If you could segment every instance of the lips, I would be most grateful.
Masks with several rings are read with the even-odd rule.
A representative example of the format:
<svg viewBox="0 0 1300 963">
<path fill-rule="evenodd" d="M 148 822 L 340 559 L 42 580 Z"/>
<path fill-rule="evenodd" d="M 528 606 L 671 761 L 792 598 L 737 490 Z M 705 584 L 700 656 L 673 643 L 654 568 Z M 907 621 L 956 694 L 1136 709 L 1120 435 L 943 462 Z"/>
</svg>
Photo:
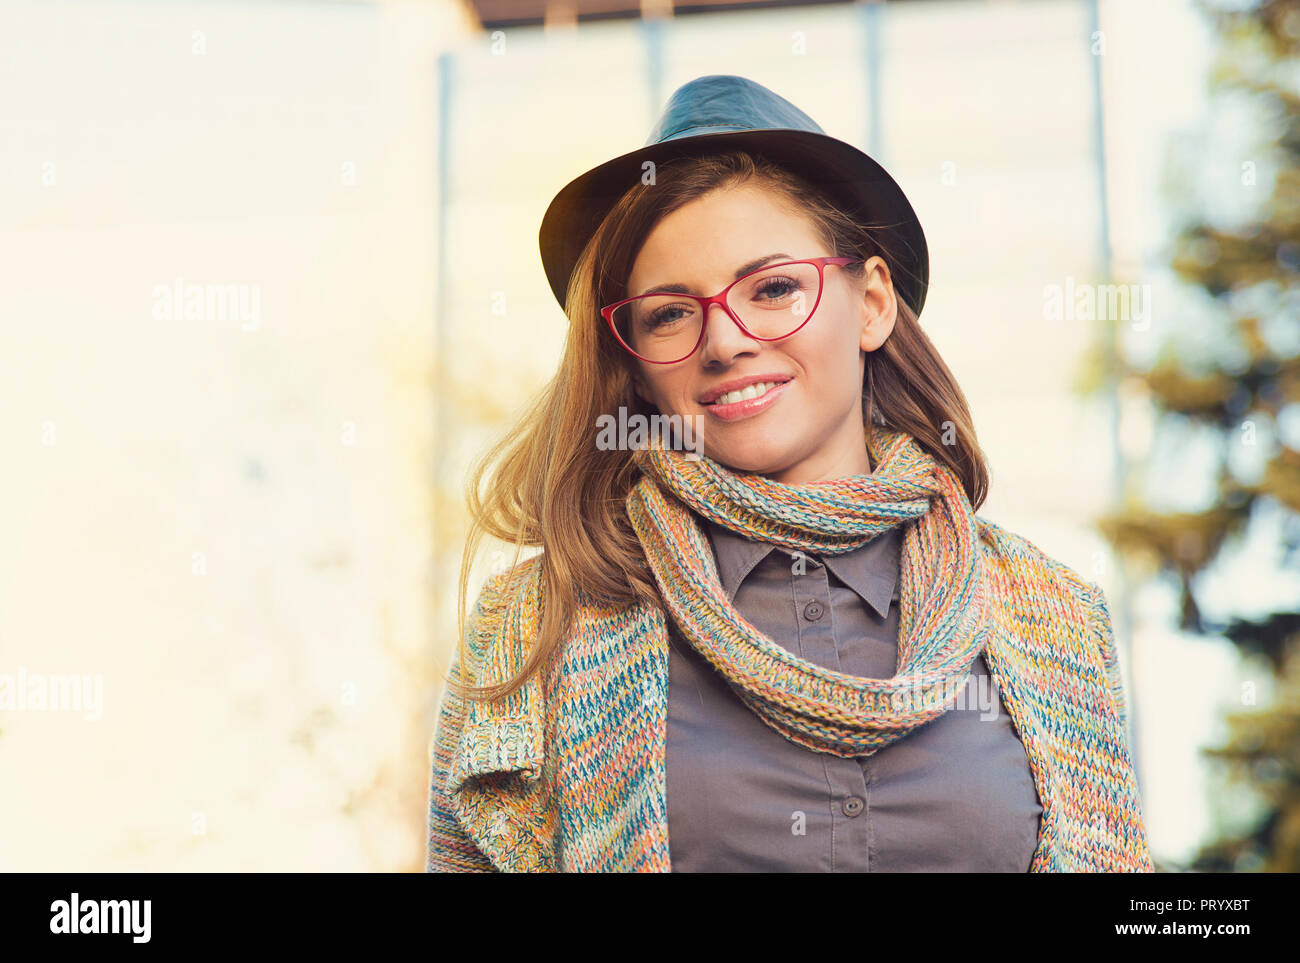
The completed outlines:
<svg viewBox="0 0 1300 963">
<path fill-rule="evenodd" d="M 779 385 L 792 380 L 792 376 L 779 373 L 766 373 L 741 377 L 717 384 L 698 399 L 702 405 L 710 405 L 716 402 L 718 398 L 730 392 L 744 389 L 750 385 L 773 382 Z"/>
</svg>

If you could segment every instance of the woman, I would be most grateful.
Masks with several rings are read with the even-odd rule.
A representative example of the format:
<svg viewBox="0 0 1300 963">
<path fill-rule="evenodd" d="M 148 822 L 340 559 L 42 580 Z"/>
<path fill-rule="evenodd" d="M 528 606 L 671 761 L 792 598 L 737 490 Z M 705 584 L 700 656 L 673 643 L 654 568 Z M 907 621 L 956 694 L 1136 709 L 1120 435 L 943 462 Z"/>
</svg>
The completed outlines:
<svg viewBox="0 0 1300 963">
<path fill-rule="evenodd" d="M 435 731 L 427 868 L 431 871 L 1151 871 L 1109 616 L 1101 590 L 1020 537 L 974 515 L 987 493 L 987 473 L 962 392 L 917 321 L 929 276 L 924 235 L 901 189 L 868 155 L 830 137 L 791 103 L 746 78 L 709 75 L 678 89 L 646 146 L 589 171 L 554 198 L 542 227 L 543 263 L 572 327 L 559 372 L 518 427 L 478 464 L 469 499 L 474 519 L 461 573 L 461 615 L 472 554 L 482 532 L 542 552 L 489 577 L 461 635 Z M 654 418 L 667 419 L 668 433 L 636 433 Z M 500 465 L 483 498 L 480 481 L 492 462 Z M 598 429 L 616 417 L 633 431 Z"/>
</svg>

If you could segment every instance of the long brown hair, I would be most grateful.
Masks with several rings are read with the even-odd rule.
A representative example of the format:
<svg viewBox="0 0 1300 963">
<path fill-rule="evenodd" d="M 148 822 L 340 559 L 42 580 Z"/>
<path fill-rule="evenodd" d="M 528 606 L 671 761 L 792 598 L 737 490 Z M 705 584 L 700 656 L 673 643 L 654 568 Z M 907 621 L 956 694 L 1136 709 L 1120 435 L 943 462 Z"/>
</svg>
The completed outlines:
<svg viewBox="0 0 1300 963">
<path fill-rule="evenodd" d="M 467 493 L 471 521 L 461 565 L 457 607 L 460 654 L 464 658 L 466 586 L 473 557 L 484 532 L 515 546 L 515 559 L 523 548 L 540 547 L 542 608 L 536 643 L 516 677 L 492 687 L 453 686 L 460 697 L 489 700 L 509 696 L 557 656 L 583 593 L 592 600 L 620 605 L 658 600 L 658 591 L 625 511 L 625 499 L 640 476 L 629 451 L 603 450 L 595 444 L 597 419 L 620 410 L 649 417 L 659 412 L 635 393 L 631 377 L 635 361 L 617 342 L 599 314 L 600 307 L 626 296 L 626 282 L 643 242 L 661 218 L 707 193 L 756 179 L 808 218 L 834 256 L 883 257 L 893 279 L 900 262 L 889 249 L 889 232 L 851 217 L 814 185 L 759 156 L 738 150 L 719 154 L 676 158 L 658 166 L 655 186 L 634 185 L 613 207 L 587 244 L 571 276 L 565 301 L 569 328 L 558 370 L 507 435 L 473 461 Z M 867 353 L 863 389 L 864 420 L 874 420 L 906 432 L 957 475 L 975 511 L 987 496 L 988 475 L 963 392 L 902 296 L 893 330 L 878 350 Z M 862 276 L 864 263 L 846 268 Z M 495 465 L 490 481 L 482 494 L 485 476 Z"/>
</svg>

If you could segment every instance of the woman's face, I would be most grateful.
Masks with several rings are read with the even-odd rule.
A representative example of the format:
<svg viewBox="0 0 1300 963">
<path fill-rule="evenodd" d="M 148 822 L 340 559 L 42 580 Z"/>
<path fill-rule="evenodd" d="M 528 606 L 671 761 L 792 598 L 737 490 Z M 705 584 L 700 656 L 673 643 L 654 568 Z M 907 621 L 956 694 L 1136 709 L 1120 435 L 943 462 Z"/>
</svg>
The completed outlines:
<svg viewBox="0 0 1300 963">
<path fill-rule="evenodd" d="M 877 349 L 893 330 L 897 303 L 884 260 L 873 256 L 860 280 L 834 264 L 825 268 L 822 296 L 810 321 L 793 335 L 778 341 L 761 341 L 748 337 L 718 305 L 710 308 L 700 349 L 683 361 L 657 365 L 634 359 L 636 392 L 666 415 L 681 415 L 702 426 L 703 453 L 735 470 L 757 472 L 782 483 L 799 484 L 869 473 L 861 403 L 866 352 Z M 721 189 L 688 203 L 660 221 L 649 235 L 633 266 L 627 290 L 636 293 L 680 283 L 693 295 L 714 295 L 733 281 L 739 268 L 774 254 L 773 262 L 835 255 L 821 243 L 808 219 L 786 208 L 770 190 L 751 180 L 740 186 Z M 735 418 L 722 418 L 701 400 L 710 390 L 730 381 L 761 375 L 761 380 L 789 380 L 771 391 L 770 403 Z"/>
</svg>

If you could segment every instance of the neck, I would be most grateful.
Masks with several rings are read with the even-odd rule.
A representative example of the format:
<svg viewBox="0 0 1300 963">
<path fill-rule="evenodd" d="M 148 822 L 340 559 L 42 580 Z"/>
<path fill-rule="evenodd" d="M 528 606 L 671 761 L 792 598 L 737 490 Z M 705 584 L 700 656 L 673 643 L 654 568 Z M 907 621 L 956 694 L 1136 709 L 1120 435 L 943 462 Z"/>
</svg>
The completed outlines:
<svg viewBox="0 0 1300 963">
<path fill-rule="evenodd" d="M 861 422 L 845 421 L 822 445 L 818 451 L 782 469 L 762 472 L 771 481 L 788 485 L 814 484 L 873 474 L 874 469 L 866 440 L 866 426 Z"/>
</svg>

